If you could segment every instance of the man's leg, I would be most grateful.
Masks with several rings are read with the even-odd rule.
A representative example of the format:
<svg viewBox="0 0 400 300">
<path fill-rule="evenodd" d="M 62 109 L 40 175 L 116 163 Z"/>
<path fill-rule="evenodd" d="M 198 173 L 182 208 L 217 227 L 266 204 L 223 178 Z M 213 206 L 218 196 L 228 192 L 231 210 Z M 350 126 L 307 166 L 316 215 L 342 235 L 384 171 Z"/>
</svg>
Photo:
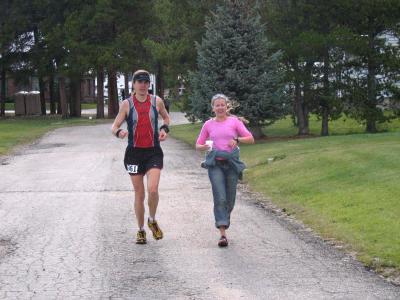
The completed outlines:
<svg viewBox="0 0 400 300">
<path fill-rule="evenodd" d="M 155 219 L 156 211 L 158 206 L 159 198 L 158 188 L 159 186 L 160 176 L 161 170 L 157 168 L 151 168 L 147 173 L 147 186 L 148 196 L 149 214 L 152 219 Z"/>
<path fill-rule="evenodd" d="M 148 221 L 148 225 L 153 234 L 153 237 L 158 240 L 163 238 L 163 233 L 155 219 L 155 217 L 159 200 L 159 196 L 158 189 L 160 177 L 161 170 L 157 168 L 151 168 L 147 173 L 147 183 L 148 197 L 149 213 L 150 217 Z"/>
<path fill-rule="evenodd" d="M 133 184 L 135 196 L 135 201 L 134 205 L 135 213 L 137 220 L 139 228 L 141 231 L 144 227 L 144 217 L 145 209 L 144 204 L 145 192 L 144 188 L 143 175 L 133 175 L 135 176 L 130 176 L 132 184 Z"/>
</svg>

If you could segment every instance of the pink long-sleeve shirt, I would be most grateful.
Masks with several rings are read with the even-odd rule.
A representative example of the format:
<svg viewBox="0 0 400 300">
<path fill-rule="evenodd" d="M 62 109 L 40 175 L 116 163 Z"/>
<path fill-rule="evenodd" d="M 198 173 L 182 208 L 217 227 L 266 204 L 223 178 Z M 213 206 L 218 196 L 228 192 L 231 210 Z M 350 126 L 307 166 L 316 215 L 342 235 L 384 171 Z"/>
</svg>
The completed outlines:
<svg viewBox="0 0 400 300">
<path fill-rule="evenodd" d="M 205 122 L 197 139 L 196 143 L 202 145 L 209 139 L 213 141 L 213 149 L 221 151 L 233 152 L 233 148 L 229 146 L 229 142 L 233 139 L 238 137 L 242 137 L 253 136 L 238 117 L 229 116 L 226 120 L 222 121 L 218 121 L 211 119 Z"/>
</svg>

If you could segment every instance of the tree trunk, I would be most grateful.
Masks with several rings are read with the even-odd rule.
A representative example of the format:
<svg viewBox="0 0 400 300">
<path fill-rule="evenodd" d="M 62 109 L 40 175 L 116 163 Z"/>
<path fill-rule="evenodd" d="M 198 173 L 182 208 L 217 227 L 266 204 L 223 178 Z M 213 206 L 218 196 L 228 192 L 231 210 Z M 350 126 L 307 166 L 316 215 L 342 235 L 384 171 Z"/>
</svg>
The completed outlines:
<svg viewBox="0 0 400 300">
<path fill-rule="evenodd" d="M 100 118 L 103 119 L 104 117 L 104 71 L 103 67 L 99 67 L 97 73 L 97 112 L 96 116 L 99 120 Z"/>
<path fill-rule="evenodd" d="M 301 93 L 302 92 L 301 87 L 300 77 L 301 73 L 298 66 L 298 59 L 293 59 L 290 63 L 294 70 L 294 103 L 293 107 L 294 111 L 297 121 L 298 131 L 298 135 L 309 135 L 308 118 L 308 110 L 305 102 L 304 97 Z"/>
<path fill-rule="evenodd" d="M 253 125 L 255 126 L 249 126 L 249 129 L 255 139 L 259 139 L 263 137 L 264 136 L 265 136 L 262 130 L 262 127 L 258 125 Z"/>
<path fill-rule="evenodd" d="M 74 117 L 81 117 L 81 76 L 80 76 L 75 79 L 75 88 L 73 96 L 74 100 L 74 113 L 75 111 Z"/>
<path fill-rule="evenodd" d="M 62 75 L 59 79 L 59 90 L 60 98 L 61 114 L 63 119 L 68 118 L 68 107 L 66 93 L 65 83 L 65 79 Z"/>
<path fill-rule="evenodd" d="M 50 114 L 55 114 L 56 112 L 56 102 L 54 90 L 55 90 L 54 84 L 54 75 L 51 75 L 49 81 L 49 87 L 50 105 Z"/>
<path fill-rule="evenodd" d="M 163 70 L 162 66 L 160 62 L 158 62 L 157 65 L 156 86 L 156 90 L 158 91 L 152 91 L 156 94 L 163 99 L 164 99 L 164 93 L 163 76 Z"/>
<path fill-rule="evenodd" d="M 46 107 L 45 94 L 44 89 L 45 89 L 44 85 L 44 81 L 41 75 L 42 74 L 38 74 L 39 78 L 39 87 L 40 97 L 41 109 L 41 113 L 42 115 L 46 115 Z"/>
<path fill-rule="evenodd" d="M 74 78 L 70 77 L 69 92 L 69 98 L 70 116 L 72 117 L 76 117 L 77 112 L 76 111 L 76 98 L 77 82 L 76 78 Z"/>
<path fill-rule="evenodd" d="M 298 131 L 298 135 L 308 135 L 309 133 L 308 120 L 308 114 L 306 106 L 304 102 L 304 98 L 301 94 L 301 90 L 300 83 L 296 81 L 295 84 L 295 100 L 294 98 L 295 104 L 295 111 L 297 119 Z"/>
<path fill-rule="evenodd" d="M 70 105 L 70 116 L 75 117 L 81 117 L 81 77 L 79 74 L 78 76 L 74 76 L 70 81 L 70 100 L 71 98 Z"/>
<path fill-rule="evenodd" d="M 58 115 L 62 115 L 62 106 L 61 102 L 60 93 L 57 93 L 58 97 L 57 95 L 58 99 L 57 104 L 57 113 Z M 60 90 L 60 86 L 58 83 L 58 90 Z"/>
<path fill-rule="evenodd" d="M 324 75 L 323 80 L 323 85 L 324 96 L 322 100 L 321 101 L 322 110 L 321 114 L 322 118 L 321 131 L 321 136 L 328 136 L 329 134 L 329 117 L 330 111 L 329 109 L 330 105 L 329 101 L 330 97 L 330 93 L 329 72 L 329 67 L 330 63 L 328 50 L 326 49 L 324 56 L 324 64 L 323 71 Z"/>
<path fill-rule="evenodd" d="M 40 58 L 37 49 L 41 48 L 41 44 L 39 40 L 39 31 L 37 26 L 34 26 L 33 31 L 34 35 L 33 36 L 36 49 L 34 55 L 34 62 L 37 73 L 36 73 L 38 78 L 39 84 L 40 99 L 41 109 L 41 113 L 42 115 L 46 115 L 46 105 L 44 93 L 44 86 L 43 75 L 42 77 L 43 72 L 41 71 Z"/>
<path fill-rule="evenodd" d="M 369 133 L 375 133 L 377 132 L 376 121 L 373 119 L 369 120 L 367 120 L 366 125 L 366 131 Z"/>
<path fill-rule="evenodd" d="M 117 91 L 117 78 L 115 70 L 111 69 L 110 69 L 108 73 L 108 118 L 115 118 L 118 112 L 119 108 L 118 98 Z"/>
<path fill-rule="evenodd" d="M 367 89 L 367 104 L 366 125 L 366 132 L 371 133 L 377 133 L 376 122 L 376 116 L 377 112 L 376 101 L 376 93 L 377 95 L 376 88 L 377 90 L 376 81 L 376 68 L 375 59 L 373 54 L 368 54 L 368 60 Z M 372 34 L 370 34 L 369 41 L 369 48 L 370 52 L 374 52 L 374 39 Z"/>
<path fill-rule="evenodd" d="M 129 97 L 129 73 L 127 72 L 125 73 L 124 74 L 124 93 L 125 99 Z"/>
<path fill-rule="evenodd" d="M 322 108 L 322 115 L 321 132 L 321 136 L 328 136 L 329 134 L 329 111 L 328 106 L 327 108 L 325 104 Z"/>
<path fill-rule="evenodd" d="M 0 73 L 1 79 L 1 84 L 0 91 L 1 89 L 0 96 L 0 117 L 4 117 L 5 115 L 5 110 L 6 92 L 6 74 L 4 66 L 2 66 L 1 71 L 1 75 Z M 2 56 L 3 58 L 5 57 L 3 56 Z"/>
</svg>

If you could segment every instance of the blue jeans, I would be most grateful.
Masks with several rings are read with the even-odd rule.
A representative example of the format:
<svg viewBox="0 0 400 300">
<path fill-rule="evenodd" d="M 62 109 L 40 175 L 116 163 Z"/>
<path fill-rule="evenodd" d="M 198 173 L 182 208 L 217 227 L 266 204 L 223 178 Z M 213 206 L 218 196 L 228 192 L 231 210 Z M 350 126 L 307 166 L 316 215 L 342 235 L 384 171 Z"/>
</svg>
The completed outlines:
<svg viewBox="0 0 400 300">
<path fill-rule="evenodd" d="M 217 161 L 215 167 L 208 167 L 208 173 L 212 188 L 214 204 L 214 209 L 215 225 L 218 229 L 221 225 L 229 229 L 230 223 L 230 215 L 234 207 L 236 195 L 236 191 L 238 179 L 238 175 L 236 171 L 230 166 L 228 162 L 224 161 Z"/>
</svg>

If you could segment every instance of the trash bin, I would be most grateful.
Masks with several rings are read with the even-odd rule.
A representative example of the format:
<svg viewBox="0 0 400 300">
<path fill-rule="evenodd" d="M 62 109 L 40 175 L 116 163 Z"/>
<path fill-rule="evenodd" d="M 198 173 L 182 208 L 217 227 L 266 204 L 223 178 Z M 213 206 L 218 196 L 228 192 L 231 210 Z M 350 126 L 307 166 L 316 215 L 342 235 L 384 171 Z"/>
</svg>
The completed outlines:
<svg viewBox="0 0 400 300">
<path fill-rule="evenodd" d="M 40 115 L 41 113 L 40 93 L 38 92 L 29 92 L 26 96 L 26 115 Z"/>
<path fill-rule="evenodd" d="M 15 94 L 15 115 L 17 116 L 34 115 L 40 115 L 41 113 L 40 93 L 36 92 L 30 92 L 22 91 Z"/>
<path fill-rule="evenodd" d="M 15 115 L 17 116 L 21 116 L 26 115 L 26 96 L 27 92 L 23 91 L 21 91 L 15 94 Z"/>
</svg>

